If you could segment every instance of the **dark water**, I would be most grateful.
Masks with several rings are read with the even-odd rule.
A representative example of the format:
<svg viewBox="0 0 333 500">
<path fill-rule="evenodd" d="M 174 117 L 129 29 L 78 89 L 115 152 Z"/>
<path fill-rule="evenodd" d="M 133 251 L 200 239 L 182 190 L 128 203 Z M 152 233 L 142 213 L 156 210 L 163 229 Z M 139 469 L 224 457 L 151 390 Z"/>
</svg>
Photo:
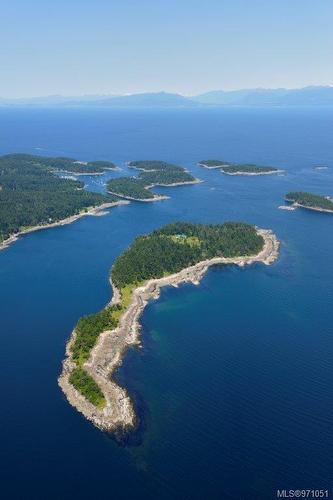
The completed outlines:
<svg viewBox="0 0 333 500">
<path fill-rule="evenodd" d="M 1 434 L 0 454 L 1 498 L 37 500 L 98 499 L 274 499 L 278 488 L 329 488 L 332 484 L 333 457 L 332 396 L 333 216 L 300 210 L 289 212 L 277 210 L 286 191 L 298 189 L 333 195 L 333 110 L 192 110 L 170 111 L 36 110 L 0 110 L 0 153 L 20 151 L 50 155 L 71 155 L 81 159 L 110 159 L 120 164 L 131 159 L 157 158 L 181 163 L 207 182 L 195 186 L 158 190 L 170 194 L 171 200 L 153 204 L 135 204 L 116 208 L 104 217 L 86 217 L 72 225 L 28 235 L 0 254 L 1 348 L 0 352 Z M 135 446 L 122 447 L 97 430 L 68 405 L 57 385 L 65 343 L 79 316 L 101 309 L 111 296 L 107 275 L 115 257 L 139 234 L 176 219 L 204 222 L 243 220 L 273 229 L 282 242 L 281 257 L 273 266 L 256 265 L 247 269 L 217 268 L 210 270 L 199 287 L 186 285 L 178 289 L 164 289 L 160 300 L 148 306 L 142 318 L 144 349 L 129 354 L 119 376 L 138 401 L 144 424 Z M 230 177 L 195 167 L 195 162 L 207 156 L 267 164 L 287 169 L 287 175 L 255 178 Z M 91 189 L 102 190 L 101 178 L 88 178 L 87 183 Z M 331 168 L 325 171 L 313 170 L 314 164 L 328 164 Z"/>
</svg>

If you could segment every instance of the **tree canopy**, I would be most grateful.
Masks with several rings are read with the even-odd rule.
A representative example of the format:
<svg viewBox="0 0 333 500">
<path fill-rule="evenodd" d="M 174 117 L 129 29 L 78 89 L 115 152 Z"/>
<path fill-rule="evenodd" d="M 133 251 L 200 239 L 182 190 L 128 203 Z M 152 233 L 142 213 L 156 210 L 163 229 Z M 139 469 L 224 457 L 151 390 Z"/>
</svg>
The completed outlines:
<svg viewBox="0 0 333 500">
<path fill-rule="evenodd" d="M 164 227 L 146 236 L 139 236 L 128 249 L 115 261 L 112 271 L 112 280 L 117 287 L 121 288 L 129 284 L 143 281 L 152 278 L 159 278 L 166 274 L 177 272 L 204 259 L 220 256 L 228 257 L 255 254 L 262 248 L 263 240 L 257 233 L 254 227 L 243 223 L 231 222 L 218 225 L 210 225 L 194 224 L 178 222 Z"/>
<path fill-rule="evenodd" d="M 69 216 L 77 214 L 89 207 L 100 205 L 104 203 L 116 200 L 116 198 L 86 191 L 81 182 L 68 179 L 63 179 L 52 173 L 54 169 L 53 160 L 58 164 L 56 159 L 47 159 L 44 164 L 44 158 L 21 154 L 14 154 L 0 157 L 0 242 L 12 235 L 28 227 L 47 224 L 61 220 Z"/>
<path fill-rule="evenodd" d="M 263 248 L 263 239 L 252 225 L 235 222 L 229 222 L 217 225 L 195 224 L 180 222 L 164 226 L 150 234 L 137 237 L 129 248 L 116 259 L 111 272 L 112 281 L 119 288 L 121 300 L 119 304 L 108 306 L 103 310 L 80 319 L 76 325 L 74 341 L 71 346 L 71 354 L 76 366 L 70 377 L 70 382 L 91 402 L 97 406 L 103 403 L 100 389 L 83 367 L 100 334 L 106 330 L 112 330 L 117 326 L 121 315 L 130 303 L 132 291 L 140 284 L 149 279 L 162 277 L 179 271 L 203 260 L 217 256 L 223 256 L 227 257 L 252 255 L 257 253 Z"/>
<path fill-rule="evenodd" d="M 129 163 L 130 167 L 141 171 L 138 177 L 123 177 L 110 180 L 107 185 L 109 191 L 120 196 L 134 198 L 140 200 L 154 199 L 154 194 L 147 188 L 155 186 L 166 186 L 180 183 L 190 183 L 195 181 L 196 179 L 182 167 L 161 161 L 153 160 L 152 161 L 145 160 L 141 161 L 133 161 Z"/>
<path fill-rule="evenodd" d="M 302 205 L 309 208 L 318 208 L 333 211 L 333 202 L 330 198 L 320 195 L 310 193 L 306 192 L 290 192 L 285 196 L 285 200 Z"/>
<path fill-rule="evenodd" d="M 220 168 L 222 172 L 234 174 L 239 173 L 255 173 L 259 174 L 262 173 L 275 172 L 279 169 L 273 167 L 267 166 L 261 166 L 254 164 L 242 164 L 232 163 L 228 161 L 212 159 L 208 160 L 201 160 L 198 164 L 203 165 L 209 168 L 214 168 L 212 167 Z"/>
</svg>

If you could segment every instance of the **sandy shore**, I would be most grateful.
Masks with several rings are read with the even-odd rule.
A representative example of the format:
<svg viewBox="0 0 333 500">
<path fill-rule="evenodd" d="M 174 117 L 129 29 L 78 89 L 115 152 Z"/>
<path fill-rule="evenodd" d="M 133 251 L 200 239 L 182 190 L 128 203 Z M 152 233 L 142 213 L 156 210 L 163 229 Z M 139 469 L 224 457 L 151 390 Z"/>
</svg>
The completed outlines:
<svg viewBox="0 0 333 500">
<path fill-rule="evenodd" d="M 261 262 L 268 265 L 277 260 L 279 249 L 279 243 L 275 235 L 269 230 L 257 229 L 258 233 L 264 237 L 264 247 L 257 255 L 231 258 L 218 257 L 203 261 L 172 275 L 158 279 L 152 279 L 133 291 L 130 304 L 121 316 L 118 327 L 111 331 L 105 331 L 101 334 L 84 367 L 95 380 L 103 391 L 106 401 L 105 409 L 100 410 L 86 400 L 69 382 L 69 376 L 75 365 L 71 359 L 70 347 L 75 338 L 75 330 L 66 347 L 66 358 L 63 363 L 63 369 L 58 381 L 69 402 L 90 421 L 101 430 L 121 435 L 128 430 L 135 428 L 137 419 L 133 403 L 126 390 L 117 384 L 113 377 L 117 369 L 121 364 L 127 349 L 131 346 L 140 346 L 140 328 L 139 319 L 144 309 L 150 300 L 158 298 L 161 288 L 165 286 L 175 286 L 187 282 L 198 284 L 210 266 L 221 264 L 232 264 L 243 266 L 257 262 Z M 110 304 L 116 304 L 120 298 L 118 290 L 113 286 L 113 298 Z"/>
<path fill-rule="evenodd" d="M 0 244 L 0 250 L 7 248 L 11 244 L 18 240 L 20 236 L 33 232 L 51 228 L 64 225 L 70 224 L 74 222 L 82 217 L 87 216 L 97 216 L 106 214 L 105 210 L 115 206 L 128 204 L 129 202 L 123 200 L 119 200 L 119 201 L 107 203 L 94 207 L 87 208 L 87 212 L 82 212 L 58 221 L 49 224 L 33 226 L 13 235 L 5 240 Z"/>
</svg>

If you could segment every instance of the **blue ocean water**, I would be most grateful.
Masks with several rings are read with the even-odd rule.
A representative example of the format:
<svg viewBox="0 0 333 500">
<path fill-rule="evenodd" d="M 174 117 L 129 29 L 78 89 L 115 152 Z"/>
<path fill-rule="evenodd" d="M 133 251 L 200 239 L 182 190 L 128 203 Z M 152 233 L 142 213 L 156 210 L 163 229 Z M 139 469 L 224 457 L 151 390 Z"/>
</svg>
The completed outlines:
<svg viewBox="0 0 333 500">
<path fill-rule="evenodd" d="M 201 499 L 264 500 L 276 498 L 276 489 L 324 489 L 332 487 L 333 454 L 332 397 L 333 216 L 301 210 L 288 212 L 277 209 L 286 191 L 298 189 L 333 195 L 333 110 L 292 109 L 124 110 L 82 109 L 4 109 L 0 109 L 0 153 L 19 152 L 73 156 L 83 160 L 109 159 L 118 163 L 124 170 L 107 176 L 122 175 L 126 169 L 124 162 L 133 159 L 163 159 L 184 165 L 206 182 L 195 186 L 157 189 L 172 196 L 169 200 L 151 204 L 133 204 L 113 209 L 105 217 L 86 217 L 73 224 L 28 235 L 0 253 L 0 303 L 1 313 L 0 388 L 2 399 L 0 414 L 1 443 L 0 452 L 1 498 L 34 500 L 101 499 Z M 111 296 L 107 275 L 115 258 L 138 235 L 175 220 L 202 222 L 245 221 L 275 230 L 282 243 L 280 261 L 269 267 L 259 264 L 243 269 L 228 267 L 210 269 L 200 286 L 186 285 L 176 289 L 164 289 L 159 300 L 151 303 L 142 317 L 143 349 L 130 351 L 118 375 L 135 399 L 143 423 L 140 430 L 126 446 L 121 446 L 91 425 L 69 405 L 56 384 L 67 339 L 79 316 L 101 309 Z M 250 178 L 230 177 L 195 166 L 198 160 L 211 157 L 273 165 L 287 170 L 286 175 Z M 89 189 L 103 191 L 103 178 L 90 177 L 85 180 Z M 313 170 L 318 163 L 330 166 L 328 170 Z"/>
</svg>

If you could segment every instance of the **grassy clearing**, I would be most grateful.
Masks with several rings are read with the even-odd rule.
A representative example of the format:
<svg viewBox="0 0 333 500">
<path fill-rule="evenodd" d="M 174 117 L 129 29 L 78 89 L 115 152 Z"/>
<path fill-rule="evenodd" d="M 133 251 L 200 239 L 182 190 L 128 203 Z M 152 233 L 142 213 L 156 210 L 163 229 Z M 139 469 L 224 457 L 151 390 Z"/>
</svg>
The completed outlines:
<svg viewBox="0 0 333 500">
<path fill-rule="evenodd" d="M 185 244 L 190 246 L 193 247 L 199 247 L 201 246 L 201 242 L 199 238 L 195 236 L 188 236 L 181 234 L 177 235 L 166 236 L 168 237 L 166 238 L 170 238 L 173 242 L 181 244 Z"/>
</svg>

